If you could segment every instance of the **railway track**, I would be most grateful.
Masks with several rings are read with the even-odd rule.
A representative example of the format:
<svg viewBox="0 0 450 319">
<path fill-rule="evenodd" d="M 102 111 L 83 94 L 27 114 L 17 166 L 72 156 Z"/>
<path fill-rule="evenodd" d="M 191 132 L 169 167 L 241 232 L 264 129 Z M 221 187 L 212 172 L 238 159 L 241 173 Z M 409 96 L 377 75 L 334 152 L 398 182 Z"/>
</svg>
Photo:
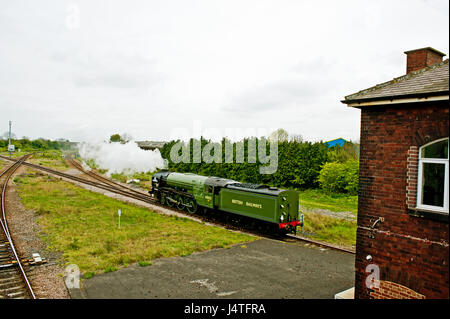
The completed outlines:
<svg viewBox="0 0 450 319">
<path fill-rule="evenodd" d="M 73 166 L 82 172 L 106 184 L 111 185 L 116 187 L 128 189 L 128 190 L 137 192 L 142 195 L 142 193 L 126 187 L 109 179 L 108 179 L 94 171 L 85 170 L 79 162 L 75 160 L 71 157 L 66 157 L 67 161 Z M 340 251 L 352 254 L 356 253 L 352 250 L 333 245 L 328 244 L 321 242 L 308 239 L 297 235 L 291 234 L 287 234 L 283 240 L 288 241 L 301 241 L 318 246 L 326 248 Z M 176 210 L 183 213 L 186 213 L 183 211 Z M 156 201 L 152 202 L 155 204 Z M 147 196 L 146 194 L 143 195 Z"/>
<path fill-rule="evenodd" d="M 29 167 L 33 169 L 42 171 L 61 177 L 81 183 L 103 189 L 104 190 L 121 195 L 131 198 L 143 201 L 149 203 L 154 204 L 154 200 L 150 198 L 147 194 L 124 187 L 119 184 L 115 185 L 107 184 L 104 182 L 97 182 L 82 178 L 43 166 L 26 162 L 23 162 L 22 165 Z M 15 159 L 0 155 L 0 158 L 15 162 Z"/>
<path fill-rule="evenodd" d="M 125 191 L 133 193 L 139 196 L 144 196 L 148 197 L 148 194 L 142 192 L 125 186 L 112 180 L 107 178 L 96 172 L 92 170 L 87 170 L 77 161 L 71 157 L 66 157 L 66 160 L 73 166 L 80 171 L 91 177 L 96 180 L 107 185 L 109 185 L 114 188 L 120 190 L 125 190 Z"/>
<path fill-rule="evenodd" d="M 27 159 L 32 155 L 30 154 L 21 158 L 10 166 L 0 173 L 0 179 L 3 179 L 0 207 L 1 207 L 0 226 L 0 299 L 23 299 L 27 298 L 36 299 L 35 295 L 27 275 L 26 267 L 22 262 L 17 252 L 10 232 L 8 227 L 6 209 L 6 191 L 10 178 L 14 173 L 23 163 Z"/>
<path fill-rule="evenodd" d="M 125 186 L 108 179 L 93 171 L 85 170 L 80 163 L 72 158 L 67 158 L 68 162 L 73 166 L 97 181 L 88 180 L 39 165 L 23 162 L 23 165 L 68 179 L 106 190 L 113 193 L 142 201 L 159 207 L 168 208 L 160 203 L 149 195 Z M 206 222 L 215 224 L 229 229 L 247 232 L 256 235 L 289 242 L 295 241 L 299 241 L 326 248 L 352 254 L 356 253 L 352 250 L 313 240 L 292 234 L 288 234 L 283 237 L 275 237 L 257 232 L 250 231 L 235 225 L 231 225 L 226 222 L 218 222 L 216 218 L 212 218 L 199 214 L 194 215 Z M 184 211 L 179 210 L 173 207 L 169 208 L 187 216 L 192 216 L 192 215 Z M 1 155 L 0 158 L 15 162 L 17 160 Z"/>
</svg>

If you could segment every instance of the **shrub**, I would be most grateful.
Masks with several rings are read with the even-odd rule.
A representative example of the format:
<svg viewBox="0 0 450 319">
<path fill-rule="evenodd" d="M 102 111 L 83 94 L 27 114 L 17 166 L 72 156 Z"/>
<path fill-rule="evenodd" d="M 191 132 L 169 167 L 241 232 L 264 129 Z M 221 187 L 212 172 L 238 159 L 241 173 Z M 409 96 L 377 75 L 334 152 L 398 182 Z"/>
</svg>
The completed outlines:
<svg viewBox="0 0 450 319">
<path fill-rule="evenodd" d="M 325 190 L 329 192 L 342 193 L 348 193 L 352 195 L 356 195 L 358 190 L 359 166 L 357 161 L 351 161 L 351 160 L 344 163 L 330 162 L 332 163 L 326 163 L 321 170 L 319 176 L 319 182 L 321 187 Z"/>
<path fill-rule="evenodd" d="M 346 178 L 346 184 L 345 189 L 349 194 L 353 195 L 357 195 L 358 191 L 359 183 L 359 162 L 357 161 L 348 161 L 343 165 L 345 165 L 346 171 L 345 180 Z"/>
<path fill-rule="evenodd" d="M 341 146 L 337 145 L 328 149 L 328 162 L 335 162 L 344 163 L 350 160 L 358 161 L 359 159 L 359 145 L 351 142 L 346 142 L 345 144 Z"/>
</svg>

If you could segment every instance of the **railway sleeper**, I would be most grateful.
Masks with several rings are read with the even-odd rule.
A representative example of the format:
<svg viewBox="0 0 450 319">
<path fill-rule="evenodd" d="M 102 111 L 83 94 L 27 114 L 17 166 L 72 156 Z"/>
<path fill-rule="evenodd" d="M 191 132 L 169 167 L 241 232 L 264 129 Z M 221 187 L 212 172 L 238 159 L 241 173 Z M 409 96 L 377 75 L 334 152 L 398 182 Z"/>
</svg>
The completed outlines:
<svg viewBox="0 0 450 319">
<path fill-rule="evenodd" d="M 27 295 L 28 293 L 24 290 L 22 291 L 20 291 L 7 294 L 7 298 L 12 299 L 24 299 Z M 25 289 L 25 287 L 21 288 L 24 289 Z"/>
<path fill-rule="evenodd" d="M 15 267 L 16 265 L 12 263 L 8 263 L 6 264 L 0 264 L 0 270 L 2 270 Z M 1 277 L 1 272 L 0 274 L 0 279 Z"/>
<path fill-rule="evenodd" d="M 2 279 L 9 278 L 13 276 L 17 276 L 18 275 L 18 271 L 16 267 L 12 267 L 15 265 L 12 266 L 7 268 L 1 269 L 0 267 L 0 279 Z"/>
<path fill-rule="evenodd" d="M 8 258 L 4 258 L 2 261 L 0 258 L 0 265 L 15 264 L 17 264 L 17 261 L 16 260 L 11 258 L 11 256 Z"/>
<path fill-rule="evenodd" d="M 47 261 L 44 257 L 39 260 L 23 258 L 20 261 L 23 266 L 28 266 L 28 265 L 32 266 L 47 263 Z M 2 268 L 2 265 L 5 265 L 14 264 L 18 262 L 12 258 L 14 258 L 11 254 L 5 255 L 0 254 L 0 268 Z"/>
<path fill-rule="evenodd" d="M 20 281 L 22 279 L 18 276 L 11 276 L 13 277 L 4 278 L 0 278 L 0 288 L 3 284 L 4 285 L 14 282 Z"/>
<path fill-rule="evenodd" d="M 0 254 L 0 263 L 2 263 L 12 259 L 12 257 L 13 259 L 12 254 L 8 253 L 9 254 Z"/>
<path fill-rule="evenodd" d="M 6 282 L 0 283 L 0 291 L 6 291 L 9 289 L 14 289 L 20 285 L 24 287 L 20 280 L 20 278 L 18 279 L 12 279 Z"/>
<path fill-rule="evenodd" d="M 25 286 L 21 280 L 17 280 L 13 285 L 4 289 L 2 289 L 2 292 L 10 293 L 25 288 Z"/>
<path fill-rule="evenodd" d="M 26 290 L 25 287 L 26 289 L 25 285 L 16 282 L 16 285 L 9 288 L 3 289 L 1 290 L 3 295 L 10 296 L 8 295 L 12 294 Z"/>
</svg>

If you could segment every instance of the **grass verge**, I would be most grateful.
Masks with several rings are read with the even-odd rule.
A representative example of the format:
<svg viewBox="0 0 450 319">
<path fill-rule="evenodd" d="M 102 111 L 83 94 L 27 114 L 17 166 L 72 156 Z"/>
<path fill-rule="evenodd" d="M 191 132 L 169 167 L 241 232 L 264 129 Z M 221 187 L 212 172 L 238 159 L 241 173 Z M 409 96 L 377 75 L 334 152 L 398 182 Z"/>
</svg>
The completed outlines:
<svg viewBox="0 0 450 319">
<path fill-rule="evenodd" d="M 148 209 L 125 203 L 75 186 L 69 183 L 39 173 L 28 171 L 14 179 L 17 185 L 19 195 L 26 208 L 34 210 L 38 215 L 37 219 L 42 231 L 41 237 L 48 243 L 49 249 L 63 252 L 64 261 L 68 264 L 72 263 L 78 265 L 86 278 L 98 273 L 113 271 L 137 262 L 142 266 L 150 265 L 151 260 L 161 257 L 185 256 L 197 251 L 226 247 L 239 243 L 255 240 L 256 237 L 237 233 L 224 229 L 206 225 L 184 218 L 173 216 L 166 216 L 152 212 Z M 118 226 L 118 208 L 122 210 L 120 230 Z"/>
<path fill-rule="evenodd" d="M 39 152 L 33 155 L 29 160 L 29 162 L 54 169 L 58 170 L 63 171 L 67 170 L 69 168 L 66 162 L 65 161 L 64 156 L 62 152 L 58 150 L 52 150 L 48 151 L 45 151 Z"/>
<path fill-rule="evenodd" d="M 124 173 L 115 173 L 111 174 L 110 178 L 117 181 L 124 183 L 130 182 L 144 189 L 149 190 L 151 189 L 151 181 L 153 173 L 151 172 L 140 172 L 127 174 L 123 172 Z M 81 160 L 89 166 L 97 171 L 102 174 L 106 174 L 107 170 L 100 168 L 93 159 L 77 159 Z"/>
<path fill-rule="evenodd" d="M 322 190 L 318 189 L 309 189 L 307 190 L 299 191 L 300 205 L 305 207 L 312 208 L 327 209 L 334 212 L 339 212 L 348 211 L 356 214 L 358 205 L 358 196 L 343 194 L 327 193 Z"/>
<path fill-rule="evenodd" d="M 357 225 L 356 221 L 338 218 L 319 213 L 313 213 L 314 209 L 319 209 L 328 210 L 332 212 L 351 212 L 356 218 L 358 203 L 358 196 L 354 196 L 345 194 L 330 194 L 318 189 L 310 189 L 299 192 L 299 201 L 301 206 L 312 209 L 309 211 L 304 211 L 304 222 L 303 233 L 299 232 L 299 235 L 313 239 L 341 246 L 351 247 L 356 245 L 356 231 Z"/>
<path fill-rule="evenodd" d="M 27 161 L 31 163 L 44 166 L 51 168 L 63 171 L 69 169 L 64 159 L 63 153 L 59 150 L 55 150 L 35 151 L 32 150 L 28 151 L 14 152 L 12 155 L 13 158 L 18 158 L 25 155 L 34 152 L 36 153 Z M 9 156 L 9 152 L 1 152 L 0 154 L 5 156 Z"/>
<path fill-rule="evenodd" d="M 356 221 L 350 221 L 315 213 L 311 213 L 305 212 L 303 232 L 301 232 L 299 227 L 298 235 L 316 240 L 334 244 L 340 246 L 351 247 L 356 245 L 356 227 L 357 229 Z"/>
</svg>

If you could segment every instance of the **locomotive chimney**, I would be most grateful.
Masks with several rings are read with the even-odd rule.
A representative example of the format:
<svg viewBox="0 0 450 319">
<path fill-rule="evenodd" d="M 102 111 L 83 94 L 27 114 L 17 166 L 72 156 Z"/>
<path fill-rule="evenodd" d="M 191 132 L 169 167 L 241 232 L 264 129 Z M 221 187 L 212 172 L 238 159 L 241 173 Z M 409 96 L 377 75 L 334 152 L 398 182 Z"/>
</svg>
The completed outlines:
<svg viewBox="0 0 450 319">
<path fill-rule="evenodd" d="M 407 74 L 414 71 L 442 62 L 443 58 L 445 54 L 435 49 L 430 47 L 425 48 L 417 49 L 404 52 L 407 56 Z"/>
</svg>

